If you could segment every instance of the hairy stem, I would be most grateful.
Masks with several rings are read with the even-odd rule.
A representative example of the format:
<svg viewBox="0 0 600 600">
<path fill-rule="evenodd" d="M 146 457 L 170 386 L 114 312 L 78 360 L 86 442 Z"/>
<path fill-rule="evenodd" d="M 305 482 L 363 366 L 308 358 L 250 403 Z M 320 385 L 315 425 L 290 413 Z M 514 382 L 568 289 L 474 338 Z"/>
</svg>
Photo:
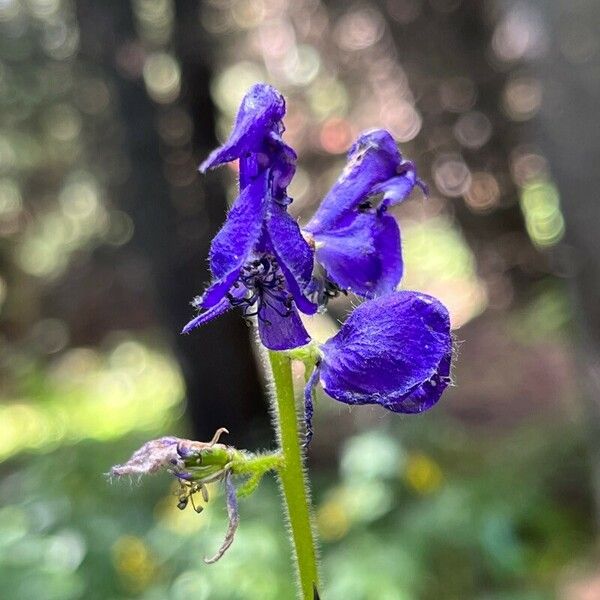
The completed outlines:
<svg viewBox="0 0 600 600">
<path fill-rule="evenodd" d="M 283 463 L 278 472 L 281 483 L 284 505 L 288 518 L 291 531 L 291 540 L 293 547 L 302 600 L 313 600 L 318 581 L 315 539 L 311 521 L 310 494 L 304 468 L 300 437 L 300 432 L 296 408 L 290 358 L 284 354 L 276 352 L 269 352 L 269 361 L 272 373 L 274 390 L 273 399 L 274 418 L 283 457 Z"/>
</svg>

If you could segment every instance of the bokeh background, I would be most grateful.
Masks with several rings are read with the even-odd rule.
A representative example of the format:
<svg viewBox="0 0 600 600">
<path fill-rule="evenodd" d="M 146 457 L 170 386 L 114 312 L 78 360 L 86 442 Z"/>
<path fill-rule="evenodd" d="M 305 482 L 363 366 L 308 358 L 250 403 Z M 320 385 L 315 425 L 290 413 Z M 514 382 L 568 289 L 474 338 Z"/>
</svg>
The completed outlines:
<svg viewBox="0 0 600 600">
<path fill-rule="evenodd" d="M 407 268 L 404 286 L 438 295 L 450 307 L 459 350 L 454 370 L 455 385 L 432 412 L 406 419 L 369 406 L 352 410 L 320 396 L 309 460 L 322 550 L 324 598 L 357 600 L 470 599 L 493 600 L 600 599 L 597 534 L 600 445 L 600 309 L 600 169 L 600 5 L 593 0 L 337 0 L 0 0 L 0 461 L 0 597 L 10 600 L 127 599 L 277 599 L 294 597 L 286 538 L 275 484 L 268 480 L 241 508 L 242 521 L 235 545 L 217 566 L 205 566 L 201 558 L 218 546 L 225 529 L 225 510 L 217 489 L 203 515 L 177 510 L 173 486 L 166 475 L 136 484 L 107 482 L 103 474 L 147 439 L 173 433 L 205 440 L 221 425 L 230 428 L 229 442 L 248 449 L 273 447 L 261 375 L 243 319 L 233 313 L 184 338 L 176 334 L 193 312 L 188 302 L 207 284 L 207 248 L 236 192 L 234 169 L 198 176 L 196 165 L 227 133 L 242 95 L 255 81 L 270 81 L 288 97 L 287 140 L 301 156 L 291 190 L 294 214 L 305 221 L 341 170 L 348 145 L 362 129 L 388 127 L 431 188 L 429 199 L 417 194 L 398 209 Z M 349 307 L 343 299 L 310 324 L 315 336 L 330 336 Z"/>
</svg>

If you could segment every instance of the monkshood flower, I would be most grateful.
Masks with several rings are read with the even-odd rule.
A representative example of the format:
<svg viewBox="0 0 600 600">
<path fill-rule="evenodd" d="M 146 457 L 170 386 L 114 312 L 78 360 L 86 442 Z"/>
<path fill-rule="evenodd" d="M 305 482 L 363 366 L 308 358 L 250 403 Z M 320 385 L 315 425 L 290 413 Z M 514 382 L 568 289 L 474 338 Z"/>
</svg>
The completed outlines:
<svg viewBox="0 0 600 600">
<path fill-rule="evenodd" d="M 285 99 L 275 88 L 266 84 L 255 84 L 245 95 L 240 106 L 231 134 L 224 144 L 212 152 L 199 168 L 201 173 L 240 158 L 240 188 L 244 189 L 249 182 L 267 169 L 272 169 L 275 181 L 275 188 L 285 190 L 295 172 L 296 153 L 282 141 L 281 135 L 284 130 L 282 119 L 286 112 Z"/>
<path fill-rule="evenodd" d="M 286 211 L 291 200 L 287 194 L 287 187 L 295 171 L 296 154 L 282 139 L 283 126 L 281 119 L 285 112 L 284 98 L 273 88 L 263 83 L 252 87 L 243 100 L 230 136 L 223 146 L 214 151 L 200 167 L 202 171 L 236 159 L 240 160 L 240 192 L 222 228 L 213 240 L 209 259 L 213 281 L 203 295 L 195 300 L 194 305 L 202 312 L 184 327 L 183 334 L 236 306 L 242 306 L 245 316 L 256 316 L 261 340 L 266 347 L 273 350 L 283 350 L 306 344 L 310 339 L 298 315 L 298 309 L 307 314 L 314 314 L 318 307 L 306 297 L 306 291 L 312 279 L 313 251 L 302 235 L 297 223 Z"/>
<path fill-rule="evenodd" d="M 402 277 L 403 269 L 399 228 L 394 218 L 386 213 L 388 208 L 405 200 L 417 185 L 425 191 L 425 186 L 418 178 L 413 163 L 404 161 L 393 138 L 387 131 L 379 129 L 364 133 L 353 144 L 348 154 L 348 162 L 343 172 L 323 200 L 315 214 L 303 230 L 306 237 L 315 249 L 317 262 L 325 269 L 327 276 L 338 288 L 350 291 L 365 297 L 373 297 L 395 290 Z"/>
<path fill-rule="evenodd" d="M 310 376 L 305 389 L 306 444 L 312 435 L 313 395 L 319 381 L 328 396 L 350 405 L 373 404 L 398 413 L 420 413 L 434 406 L 450 382 L 452 343 L 448 311 L 436 298 L 413 291 L 396 291 L 403 272 L 399 227 L 387 209 L 407 198 L 416 185 L 424 189 L 412 163 L 404 161 L 390 133 L 380 129 L 362 134 L 350 150 L 346 167 L 303 232 L 287 211 L 291 200 L 286 190 L 296 170 L 296 154 L 282 139 L 285 102 L 281 94 L 267 84 L 254 85 L 243 99 L 230 136 L 199 168 L 203 171 L 239 159 L 240 191 L 222 227 L 213 240 L 209 258 L 212 281 L 201 297 L 193 302 L 200 313 L 184 327 L 184 333 L 235 307 L 241 307 L 245 316 L 256 318 L 262 347 L 288 352 L 263 352 L 278 448 L 275 452 L 254 454 L 219 443 L 221 428 L 208 444 L 169 436 L 147 442 L 127 462 L 110 470 L 113 477 L 140 476 L 167 469 L 179 482 L 177 505 L 182 510 L 191 505 L 198 513 L 203 510 L 199 500 L 208 501 L 208 483 L 224 482 L 229 524 L 223 545 L 208 562 L 217 561 L 232 543 L 239 522 L 238 499 L 253 493 L 268 470 L 278 472 L 296 568 L 299 596 L 306 600 L 318 600 L 319 576 L 310 501 L 298 433 L 301 429 L 295 399 L 291 358 L 303 361 Z M 336 335 L 320 346 L 309 338 L 298 313 L 312 314 L 338 291 L 351 291 L 368 299 L 354 310 Z M 233 483 L 244 477 L 238 488 Z"/>
<path fill-rule="evenodd" d="M 377 404 L 391 411 L 401 413 L 421 413 L 435 405 L 450 382 L 450 373 L 452 354 L 452 341 L 448 311 L 443 304 L 432 296 L 412 291 L 398 291 L 363 303 L 354 310 L 342 326 L 339 332 L 319 348 L 320 359 L 306 387 L 305 395 L 308 442 L 312 433 L 310 420 L 313 411 L 312 390 L 319 380 L 324 391 L 333 398 L 350 405 Z"/>
</svg>

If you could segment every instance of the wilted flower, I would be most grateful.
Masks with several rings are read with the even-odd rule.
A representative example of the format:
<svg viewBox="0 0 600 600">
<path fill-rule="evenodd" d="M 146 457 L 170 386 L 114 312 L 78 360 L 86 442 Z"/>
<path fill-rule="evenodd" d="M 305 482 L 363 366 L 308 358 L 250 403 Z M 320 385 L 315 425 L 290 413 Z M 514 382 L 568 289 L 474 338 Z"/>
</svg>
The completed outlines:
<svg viewBox="0 0 600 600">
<path fill-rule="evenodd" d="M 179 480 L 180 492 L 178 496 L 177 507 L 184 510 L 190 503 L 199 514 L 204 509 L 195 503 L 194 496 L 199 492 L 206 503 L 209 499 L 206 484 L 224 480 L 226 491 L 226 501 L 229 520 L 229 525 L 224 542 L 213 557 L 204 561 L 208 563 L 216 562 L 232 544 L 239 521 L 237 498 L 236 491 L 232 481 L 232 465 L 236 459 L 244 461 L 244 456 L 234 448 L 218 443 L 220 436 L 228 431 L 224 428 L 220 428 L 209 443 L 193 441 L 170 436 L 149 441 L 136 451 L 126 463 L 114 466 L 110 472 L 110 476 L 120 478 L 126 476 L 141 476 L 155 473 L 161 470 L 166 470 L 171 473 Z"/>
</svg>

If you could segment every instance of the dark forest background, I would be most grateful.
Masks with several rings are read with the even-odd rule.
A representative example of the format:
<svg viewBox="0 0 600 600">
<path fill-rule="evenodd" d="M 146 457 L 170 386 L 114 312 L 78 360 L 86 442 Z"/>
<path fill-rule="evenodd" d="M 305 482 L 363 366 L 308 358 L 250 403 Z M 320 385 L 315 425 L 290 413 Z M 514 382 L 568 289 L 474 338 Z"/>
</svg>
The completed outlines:
<svg viewBox="0 0 600 600">
<path fill-rule="evenodd" d="M 243 505 L 239 539 L 222 563 L 208 568 L 200 558 L 218 544 L 226 523 L 217 492 L 202 516 L 179 512 L 165 477 L 135 486 L 108 484 L 102 474 L 150 437 L 174 433 L 205 440 L 221 425 L 230 429 L 229 443 L 253 449 L 272 445 L 261 373 L 245 322 L 233 312 L 186 337 L 177 334 L 193 313 L 190 302 L 208 283 L 207 250 L 236 192 L 234 170 L 198 175 L 197 165 L 228 131 L 242 94 L 257 80 L 273 82 L 288 98 L 287 139 L 301 157 L 291 189 L 296 217 L 306 220 L 339 172 L 352 139 L 368 127 L 388 127 L 431 190 L 397 208 L 407 269 L 404 286 L 436 294 L 450 307 L 460 352 L 454 369 L 455 386 L 433 412 L 407 419 L 367 407 L 350 411 L 325 397 L 318 398 L 315 439 L 309 457 L 323 557 L 326 598 L 388 599 L 583 600 L 600 598 L 596 526 L 600 485 L 600 311 L 599 185 L 600 143 L 600 7 L 595 1 L 366 0 L 354 3 L 313 0 L 141 0 L 125 1 L 0 0 L 0 461 L 0 596 L 13 599 L 126 598 L 287 598 L 293 595 L 276 487 L 271 482 Z M 313 335 L 326 338 L 338 326 L 335 319 L 319 315 L 311 324 Z M 350 299 L 334 303 L 333 317 L 343 318 Z"/>
</svg>

